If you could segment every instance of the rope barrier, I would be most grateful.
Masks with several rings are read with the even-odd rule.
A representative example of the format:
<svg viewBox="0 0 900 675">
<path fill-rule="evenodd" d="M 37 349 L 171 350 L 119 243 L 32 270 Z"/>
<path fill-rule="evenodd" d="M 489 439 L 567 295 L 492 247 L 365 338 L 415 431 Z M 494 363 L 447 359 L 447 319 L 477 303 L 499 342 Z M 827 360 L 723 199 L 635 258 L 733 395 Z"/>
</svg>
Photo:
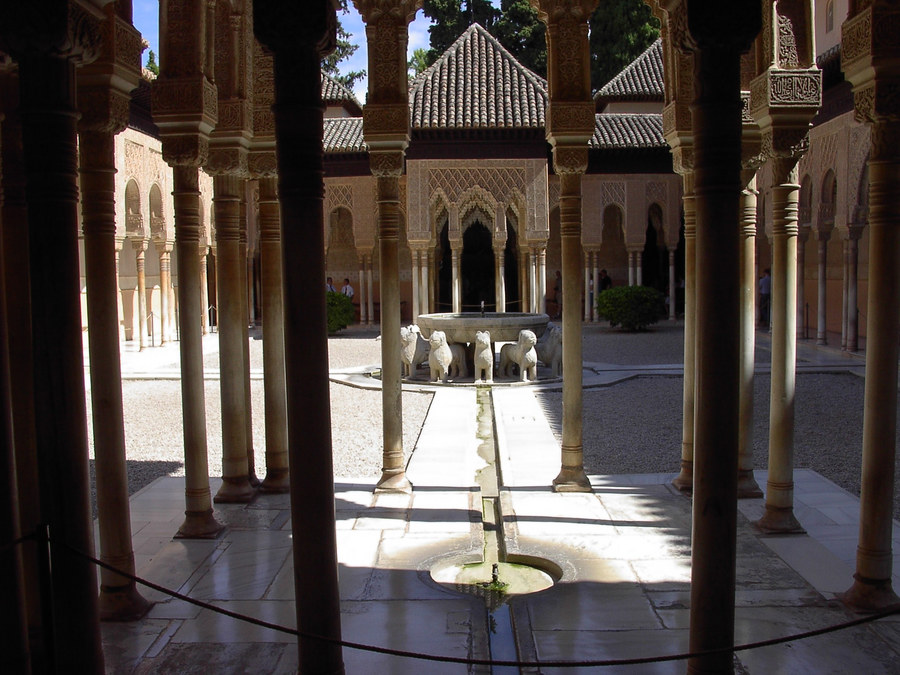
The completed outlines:
<svg viewBox="0 0 900 675">
<path fill-rule="evenodd" d="M 900 605 L 882 611 L 837 624 L 790 635 L 746 644 L 700 651 L 645 657 L 576 661 L 530 661 L 479 659 L 429 654 L 364 644 L 306 632 L 290 628 L 245 615 L 196 599 L 121 570 L 63 542 L 63 546 L 70 552 L 118 575 L 174 598 L 234 619 L 304 639 L 311 639 L 352 649 L 419 660 L 481 666 L 529 668 L 563 668 L 635 665 L 673 661 L 751 650 L 800 640 L 836 632 L 900 614 Z M 35 532 L 17 539 L 0 549 L 6 551 L 26 541 L 40 539 L 39 533 Z"/>
</svg>

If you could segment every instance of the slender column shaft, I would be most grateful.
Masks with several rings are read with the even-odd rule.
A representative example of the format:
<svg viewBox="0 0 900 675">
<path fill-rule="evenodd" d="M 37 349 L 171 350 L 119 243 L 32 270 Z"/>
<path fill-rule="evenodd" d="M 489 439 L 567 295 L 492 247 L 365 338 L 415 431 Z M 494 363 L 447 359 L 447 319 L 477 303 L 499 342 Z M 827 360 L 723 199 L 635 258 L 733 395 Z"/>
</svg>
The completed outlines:
<svg viewBox="0 0 900 675">
<path fill-rule="evenodd" d="M 421 278 L 420 289 L 420 313 L 427 313 L 431 312 L 429 299 L 430 293 L 429 289 L 430 285 L 429 278 L 429 255 L 427 251 L 424 251 L 421 260 L 421 268 L 420 272 Z"/>
<path fill-rule="evenodd" d="M 324 192 L 322 143 L 324 106 L 321 101 L 320 54 L 302 41 L 290 52 L 276 51 L 274 59 L 276 102 L 274 106 L 282 227 L 282 265 L 284 298 L 285 373 L 287 390 L 288 436 L 295 598 L 298 630 L 340 640 L 341 632 L 336 543 L 325 292 Z M 342 651 L 339 645 L 300 638 L 298 644 L 301 673 L 343 673 Z M 397 375 L 399 380 L 399 329 L 397 325 Z M 382 301 L 382 314 L 389 306 Z M 399 320 L 399 306 L 393 305 Z"/>
<path fill-rule="evenodd" d="M 398 252 L 400 219 L 399 214 L 399 175 L 376 176 L 379 222 L 379 244 L 381 279 L 382 385 L 383 419 L 383 448 L 382 475 L 377 487 L 383 490 L 409 490 L 410 485 L 405 473 L 402 439 L 402 393 L 400 345 L 400 313 Z M 454 251 L 454 276 L 458 283 L 458 256 Z M 461 301 L 458 287 L 454 299 L 455 304 Z"/>
<path fill-rule="evenodd" d="M 539 312 L 540 308 L 535 298 L 536 294 L 536 276 L 537 272 L 536 265 L 536 254 L 533 248 L 530 250 L 528 260 L 527 295 L 529 300 L 528 307 L 530 312 Z"/>
<path fill-rule="evenodd" d="M 592 270 L 594 295 L 591 304 L 592 318 L 592 322 L 595 323 L 599 321 L 599 317 L 597 311 L 597 299 L 601 289 L 599 286 L 600 281 L 599 274 L 599 251 L 595 251 L 592 256 L 593 260 L 593 265 Z"/>
<path fill-rule="evenodd" d="M 367 291 L 368 313 L 368 325 L 372 325 L 375 321 L 374 310 L 374 287 L 373 260 L 370 253 L 367 257 Z"/>
<path fill-rule="evenodd" d="M 675 275 L 675 250 L 670 248 L 668 252 L 669 288 L 669 319 L 674 321 L 676 317 L 676 298 Z"/>
<path fill-rule="evenodd" d="M 360 255 L 359 284 L 359 296 L 360 318 L 360 325 L 368 325 L 367 304 L 368 286 L 366 282 L 365 268 L 366 266 L 365 259 L 365 254 Z"/>
<path fill-rule="evenodd" d="M 185 463 L 185 519 L 175 536 L 187 538 L 215 537 L 223 527 L 213 517 L 208 467 L 202 339 L 200 316 L 202 312 L 201 302 L 198 248 L 200 229 L 199 217 L 200 197 L 198 168 L 194 166 L 173 166 L 173 175 L 177 268 L 178 275 L 179 323 L 183 424 Z"/>
<path fill-rule="evenodd" d="M 276 190 L 276 178 L 261 178 L 260 183 L 259 214 L 260 232 L 260 249 L 263 320 L 263 338 L 266 457 L 266 475 L 260 488 L 267 492 L 287 492 L 289 488 L 289 478 L 284 333 L 284 311 L 280 213 Z"/>
<path fill-rule="evenodd" d="M 536 253 L 538 269 L 537 272 L 537 282 L 538 286 L 536 290 L 537 295 L 538 307 L 537 311 L 541 313 L 546 313 L 547 309 L 546 305 L 547 285 L 546 250 L 543 246 L 538 248 Z M 579 212 L 579 225 L 580 223 L 580 210 Z M 578 254 L 580 261 L 580 248 Z M 580 333 L 580 325 L 578 330 Z"/>
<path fill-rule="evenodd" d="M 435 264 L 435 252 L 432 248 L 430 251 L 429 249 L 427 278 L 428 296 L 428 311 L 432 312 L 436 311 L 436 297 L 437 281 L 436 277 L 437 271 L 437 267 Z"/>
<path fill-rule="evenodd" d="M 643 285 L 642 270 L 642 251 L 636 251 L 635 254 L 636 278 L 636 284 L 639 286 Z"/>
<path fill-rule="evenodd" d="M 21 116 L 17 79 L 7 80 L 0 76 L 0 86 L 6 84 L 0 92 L 5 113 L 0 130 L 0 150 L 2 154 L 2 198 L 0 202 L 0 230 L 4 258 L 0 262 L 0 270 L 5 286 L 10 388 L 16 395 L 11 397 L 17 490 L 18 515 L 21 532 L 33 532 L 41 521 L 35 429 L 32 326 L 29 263 L 29 248 L 28 213 L 26 199 L 26 181 L 22 141 Z M 31 651 L 38 654 L 42 649 L 41 642 L 50 628 L 42 625 L 38 568 L 34 547 L 22 547 L 25 604 Z M 16 639 L 16 632 L 10 632 L 10 639 Z"/>
<path fill-rule="evenodd" d="M 739 345 L 740 327 L 739 294 L 740 290 L 738 212 L 740 186 L 741 116 L 739 59 L 736 53 L 707 47 L 694 53 L 695 102 L 692 107 L 695 147 L 696 243 L 696 368 L 695 449 L 693 498 L 692 565 L 690 625 L 690 647 L 691 651 L 731 646 L 734 641 L 734 592 L 735 588 L 737 448 L 739 417 Z M 727 653 L 690 659 L 687 672 L 732 672 L 733 658 Z"/>
<path fill-rule="evenodd" d="M 160 344 L 166 344 L 169 340 L 169 297 L 171 280 L 170 267 L 170 253 L 163 244 L 160 248 L 159 253 L 160 289 L 160 306 L 161 310 L 160 323 Z"/>
<path fill-rule="evenodd" d="M 818 294 L 817 303 L 818 307 L 817 312 L 817 344 L 822 345 L 827 344 L 826 300 L 827 280 L 827 244 L 830 234 L 818 232 Z"/>
<path fill-rule="evenodd" d="M 68 546 L 91 555 L 94 548 L 90 516 L 88 459 L 77 233 L 78 208 L 75 90 L 75 63 L 64 56 L 29 55 L 19 60 L 19 68 L 28 219 L 33 351 L 37 356 L 33 368 L 36 447 L 42 520 L 49 525 L 54 563 L 51 570 L 55 666 L 59 672 L 100 673 L 104 670 L 99 628 L 96 571 L 92 563 L 68 552 Z"/>
<path fill-rule="evenodd" d="M 805 244 L 808 237 L 808 232 L 801 229 L 798 238 L 797 269 L 797 339 L 805 339 L 804 323 L 805 305 L 806 301 L 805 296 Z"/>
<path fill-rule="evenodd" d="M 146 347 L 147 327 L 147 312 L 146 289 L 145 262 L 145 253 L 147 246 L 146 241 L 142 239 L 133 241 L 135 255 L 137 282 L 138 310 L 139 340 L 139 347 L 141 351 Z"/>
<path fill-rule="evenodd" d="M 843 598 L 851 604 L 865 609 L 885 608 L 899 601 L 892 588 L 892 511 L 896 449 L 898 378 L 897 364 L 900 339 L 900 253 L 900 211 L 896 197 L 900 190 L 900 158 L 897 153 L 900 125 L 895 122 L 878 122 L 872 128 L 872 153 L 869 163 L 869 221 L 870 229 L 869 264 L 870 278 L 868 302 L 865 397 L 859 539 L 853 585 Z"/>
<path fill-rule="evenodd" d="M 560 472 L 553 482 L 554 490 L 562 492 L 588 492 L 592 489 L 583 468 L 583 405 L 581 305 L 577 300 L 580 290 L 582 253 L 581 246 L 581 195 L 582 173 L 561 173 L 560 178 L 561 187 L 560 204 L 560 227 L 562 262 L 562 283 L 563 303 L 562 314 L 563 334 L 563 422 Z"/>
<path fill-rule="evenodd" d="M 14 413 L 8 345 L 9 336 L 5 278 L 0 272 L 0 462 L 2 479 L 0 501 L 0 591 L 4 600 L 4 610 L 0 615 L 0 649 L 4 655 L 4 666 L 12 672 L 32 673 L 31 657 L 29 648 L 25 577 L 23 567 L 24 547 L 13 544 L 21 535 L 13 423 Z M 5 208 L 5 183 L 0 181 L 0 268 L 9 269 L 11 259 L 4 256 L 5 230 L 13 228 L 14 223 L 5 221 L 12 211 Z M 0 169 L 8 169 L 5 165 L 9 143 L 5 142 L 0 148 Z M 3 121 L 4 115 L 0 106 L 0 142 L 10 129 Z M 22 167 L 17 163 L 15 174 Z M 20 184 L 14 190 L 19 192 Z M 20 195 L 13 197 L 18 200 Z"/>
<path fill-rule="evenodd" d="M 628 286 L 635 286 L 635 255 L 633 251 L 627 251 L 628 267 Z"/>
<path fill-rule="evenodd" d="M 244 397 L 244 410 L 243 415 L 245 426 L 246 451 L 247 461 L 245 470 L 250 485 L 255 488 L 259 486 L 261 482 L 256 474 L 252 418 L 252 396 L 250 374 L 249 327 L 251 320 L 255 320 L 251 307 L 252 303 L 251 278 L 252 262 L 248 255 L 246 181 L 242 178 L 240 184 L 239 253 L 241 319 L 240 323 L 241 333 L 241 349 L 242 353 L 241 368 Z"/>
<path fill-rule="evenodd" d="M 461 285 L 460 282 L 460 253 L 458 249 L 454 248 L 451 252 L 452 270 L 452 306 L 454 314 L 462 311 Z M 382 270 L 384 269 L 382 260 Z"/>
<path fill-rule="evenodd" d="M 505 247 L 501 247 L 497 255 L 498 257 L 498 274 L 499 295 L 496 312 L 506 313 L 506 293 L 505 270 Z"/>
<path fill-rule="evenodd" d="M 200 246 L 200 251 L 199 255 L 200 261 L 199 267 L 200 273 L 201 313 L 201 329 L 202 335 L 206 335 L 209 330 L 209 308 L 208 285 L 207 267 L 208 247 L 204 246 Z"/>
<path fill-rule="evenodd" d="M 755 263 L 757 198 L 755 170 L 751 169 L 743 171 L 740 207 L 740 231 L 741 235 L 740 268 L 740 419 L 738 453 L 738 498 L 762 497 L 762 493 L 753 475 L 753 420 L 756 308 L 755 304 L 756 288 Z"/>
<path fill-rule="evenodd" d="M 796 180 L 796 160 L 776 159 L 769 160 L 775 163 L 775 180 L 779 182 L 772 188 L 773 216 L 772 345 L 770 412 L 769 458 L 765 513 L 757 524 L 765 531 L 776 532 L 795 532 L 803 530 L 793 513 L 793 454 L 796 353 L 796 277 L 797 225 L 799 186 Z"/>
<path fill-rule="evenodd" d="M 858 239 L 859 234 L 851 230 L 850 237 L 848 241 L 848 327 L 846 349 L 850 351 L 857 351 L 858 347 L 858 258 L 859 254 Z"/>
<path fill-rule="evenodd" d="M 685 232 L 684 345 L 684 359 L 681 461 L 679 475 L 672 481 L 679 490 L 688 491 L 693 489 L 695 381 L 696 331 L 696 215 L 692 173 L 687 172 L 683 174 L 683 203 Z"/>
<path fill-rule="evenodd" d="M 583 272 L 584 278 L 583 299 L 583 322 L 590 322 L 590 305 L 591 287 L 590 264 L 590 260 L 591 256 L 590 252 L 584 252 L 584 265 Z"/>
<path fill-rule="evenodd" d="M 79 145 L 83 216 L 85 270 L 87 297 L 92 412 L 96 474 L 103 477 L 96 485 L 100 554 L 102 560 L 131 575 L 135 574 L 129 503 L 119 345 L 115 237 L 115 136 L 109 132 L 81 132 Z M 135 582 L 101 568 L 100 613 L 104 619 L 133 619 L 145 614 L 150 605 L 137 590 Z"/>
<path fill-rule="evenodd" d="M 215 497 L 215 502 L 247 502 L 255 493 L 247 477 L 248 441 L 246 437 L 245 398 L 243 367 L 242 325 L 245 321 L 241 300 L 242 284 L 239 232 L 241 179 L 235 176 L 221 175 L 214 178 L 215 193 L 217 290 L 222 432 L 223 457 L 222 461 L 223 481 Z"/>
<path fill-rule="evenodd" d="M 417 249 L 411 252 L 412 260 L 412 269 L 411 273 L 412 279 L 412 322 L 414 325 L 417 321 L 417 317 L 420 312 L 420 253 Z"/>
<path fill-rule="evenodd" d="M 849 259 L 849 240 L 845 238 L 842 242 L 842 255 L 843 259 L 842 272 L 842 310 L 841 333 L 841 346 L 842 350 L 846 350 L 849 330 L 849 268 L 850 264 Z"/>
</svg>

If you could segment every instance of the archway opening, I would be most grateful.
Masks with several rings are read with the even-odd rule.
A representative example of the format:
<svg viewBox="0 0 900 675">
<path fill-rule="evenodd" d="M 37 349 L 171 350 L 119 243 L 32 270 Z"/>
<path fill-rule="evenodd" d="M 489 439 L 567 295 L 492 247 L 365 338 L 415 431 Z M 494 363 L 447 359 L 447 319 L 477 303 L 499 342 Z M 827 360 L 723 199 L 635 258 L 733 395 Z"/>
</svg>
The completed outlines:
<svg viewBox="0 0 900 675">
<path fill-rule="evenodd" d="M 477 219 L 466 230 L 463 235 L 463 249 L 460 264 L 460 269 L 462 292 L 462 311 L 479 311 L 482 301 L 486 311 L 496 311 L 495 294 L 495 280 L 494 257 L 492 246 L 492 238 L 490 230 Z"/>
<path fill-rule="evenodd" d="M 656 204 L 652 204 L 648 212 L 648 222 L 645 239 L 645 245 L 642 257 L 642 285 L 652 287 L 662 292 L 667 291 L 668 279 L 668 258 L 662 226 L 662 213 L 660 207 Z"/>
<path fill-rule="evenodd" d="M 511 212 L 507 212 L 507 237 L 504 255 L 504 279 L 505 287 L 506 311 L 518 312 L 525 311 L 520 302 L 519 283 L 518 254 L 518 242 L 516 230 L 510 223 Z"/>
</svg>

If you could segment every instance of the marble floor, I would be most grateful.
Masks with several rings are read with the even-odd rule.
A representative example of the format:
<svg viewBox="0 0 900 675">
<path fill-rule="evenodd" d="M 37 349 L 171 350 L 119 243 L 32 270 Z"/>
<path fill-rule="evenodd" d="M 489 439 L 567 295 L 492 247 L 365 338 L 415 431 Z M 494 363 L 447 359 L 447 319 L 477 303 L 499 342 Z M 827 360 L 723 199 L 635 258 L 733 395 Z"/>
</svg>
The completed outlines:
<svg viewBox="0 0 900 675">
<path fill-rule="evenodd" d="M 485 450 L 483 407 L 474 388 L 438 388 L 408 469 L 413 494 L 374 494 L 372 482 L 340 479 L 335 486 L 343 639 L 348 641 L 453 658 L 519 660 L 539 664 L 519 669 L 494 667 L 496 673 L 684 673 L 684 660 L 613 666 L 552 667 L 546 662 L 592 662 L 679 654 L 689 649 L 691 500 L 672 488 L 668 474 L 592 476 L 593 493 L 556 494 L 548 488 L 559 467 L 559 449 L 532 390 L 510 387 L 493 389 L 494 454 Z M 213 605 L 290 628 L 295 626 L 291 539 L 288 496 L 260 494 L 248 505 L 215 505 L 216 516 L 228 529 L 215 541 L 172 539 L 183 517 L 183 478 L 160 478 L 130 499 L 138 576 Z M 834 597 L 851 585 L 858 524 L 858 499 L 810 470 L 795 471 L 795 512 L 807 533 L 787 536 L 762 536 L 751 523 L 762 513 L 763 499 L 743 500 L 739 507 L 735 633 L 739 645 L 834 625 L 853 618 Z M 141 592 L 155 604 L 142 621 L 102 625 L 108 673 L 293 673 L 297 667 L 297 645 L 291 635 L 239 621 L 144 588 Z M 736 653 L 734 670 L 741 673 L 900 673 L 900 616 L 825 635 Z M 537 566 L 555 578 L 555 585 L 541 592 L 513 596 L 489 614 L 483 599 L 434 582 L 430 570 L 479 561 L 486 555 Z M 343 652 L 347 673 L 447 673 L 492 672 L 486 667 L 392 656 L 346 647 Z M 495 456 L 499 467 L 499 490 L 483 479 Z M 482 516 L 488 503 L 497 504 L 501 528 Z M 488 531 L 496 532 L 497 552 L 485 548 L 493 540 Z M 894 585 L 899 588 L 900 563 L 895 562 Z M 765 471 L 756 471 L 757 483 L 765 487 Z M 895 551 L 900 541 L 900 525 L 895 524 Z"/>
</svg>

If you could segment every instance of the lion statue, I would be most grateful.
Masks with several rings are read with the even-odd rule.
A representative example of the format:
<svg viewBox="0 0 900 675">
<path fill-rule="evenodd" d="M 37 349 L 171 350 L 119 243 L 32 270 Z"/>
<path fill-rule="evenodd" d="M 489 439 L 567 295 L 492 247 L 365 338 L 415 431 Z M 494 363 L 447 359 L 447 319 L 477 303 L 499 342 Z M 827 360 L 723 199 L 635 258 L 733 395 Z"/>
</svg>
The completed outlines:
<svg viewBox="0 0 900 675">
<path fill-rule="evenodd" d="M 560 326 L 552 323 L 548 323 L 546 330 L 535 346 L 538 360 L 551 370 L 552 376 L 559 377 L 562 375 L 562 330 Z"/>
<path fill-rule="evenodd" d="M 431 382 L 435 382 L 439 380 L 446 383 L 450 377 L 454 379 L 467 377 L 468 373 L 465 356 L 465 348 L 458 344 L 448 344 L 445 333 L 441 331 L 434 331 L 429 338 L 430 353 L 428 358 Z"/>
<path fill-rule="evenodd" d="M 401 347 L 402 377 L 414 377 L 417 366 L 428 361 L 429 349 L 429 342 L 422 337 L 418 326 L 414 325 L 407 327 L 401 327 Z"/>
<path fill-rule="evenodd" d="M 523 329 L 519 333 L 517 342 L 503 345 L 500 356 L 499 373 L 501 377 L 513 377 L 512 366 L 517 365 L 519 369 L 519 381 L 537 381 L 537 355 L 534 348 L 537 340 L 533 331 Z"/>
<path fill-rule="evenodd" d="M 493 372 L 494 358 L 491 344 L 490 333 L 487 331 L 477 331 L 475 336 L 474 351 L 474 367 L 476 383 L 491 383 L 493 380 Z"/>
</svg>

